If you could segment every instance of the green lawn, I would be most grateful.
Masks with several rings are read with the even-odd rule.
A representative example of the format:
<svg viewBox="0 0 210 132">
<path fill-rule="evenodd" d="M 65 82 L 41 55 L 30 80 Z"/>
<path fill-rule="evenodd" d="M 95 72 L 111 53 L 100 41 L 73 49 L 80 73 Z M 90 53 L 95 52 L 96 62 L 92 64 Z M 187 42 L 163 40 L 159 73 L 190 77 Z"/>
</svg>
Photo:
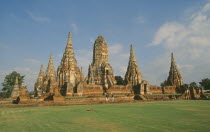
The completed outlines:
<svg viewBox="0 0 210 132">
<path fill-rule="evenodd" d="M 16 108 L 8 108 L 0 109 L 0 131 L 3 132 L 42 132 L 65 131 L 76 131 L 80 132 L 87 131 L 107 131 L 105 132 L 114 131 L 136 132 L 145 131 L 157 132 L 155 131 L 168 132 L 173 131 L 175 132 L 180 131 L 184 132 L 189 131 L 203 131 L 210 132 L 210 100 L 205 101 L 201 101 L 197 100 L 195 101 L 189 100 L 191 101 L 178 101 L 156 102 L 141 103 L 119 104 L 90 105 L 76 106 L 62 106 L 40 107 Z M 92 109 L 95 111 L 85 111 L 88 109 Z"/>
</svg>

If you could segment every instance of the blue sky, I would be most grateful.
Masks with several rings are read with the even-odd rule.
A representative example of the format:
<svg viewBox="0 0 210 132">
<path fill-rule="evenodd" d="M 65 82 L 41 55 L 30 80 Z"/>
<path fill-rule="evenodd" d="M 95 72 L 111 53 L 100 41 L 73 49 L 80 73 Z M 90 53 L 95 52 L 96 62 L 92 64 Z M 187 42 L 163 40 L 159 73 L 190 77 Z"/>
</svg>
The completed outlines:
<svg viewBox="0 0 210 132">
<path fill-rule="evenodd" d="M 1 0 L 0 5 L 0 80 L 1 83 L 6 75 L 15 70 L 27 76 L 25 82 L 29 90 L 33 90 L 34 83 L 38 75 L 39 69 L 42 63 L 46 69 L 50 53 L 53 53 L 55 68 L 57 69 L 66 45 L 67 37 L 68 32 L 72 32 L 73 44 L 78 65 L 83 67 L 87 76 L 87 67 L 92 61 L 92 50 L 94 41 L 100 33 L 107 41 L 109 48 L 109 53 L 110 63 L 113 68 L 116 75 L 124 76 L 128 62 L 129 52 L 129 47 L 131 43 L 134 45 L 136 57 L 141 71 L 143 75 L 143 79 L 154 85 L 158 85 L 167 78 L 170 66 L 170 53 L 174 52 L 177 63 L 185 82 L 188 83 L 193 81 L 197 82 L 206 77 L 210 77 L 210 69 L 208 68 L 210 64 L 210 30 L 210 22 L 209 18 L 210 12 L 210 5 L 208 0 L 178 0 L 174 1 L 164 0 L 133 0 L 131 1 L 125 0 L 53 0 Z"/>
</svg>

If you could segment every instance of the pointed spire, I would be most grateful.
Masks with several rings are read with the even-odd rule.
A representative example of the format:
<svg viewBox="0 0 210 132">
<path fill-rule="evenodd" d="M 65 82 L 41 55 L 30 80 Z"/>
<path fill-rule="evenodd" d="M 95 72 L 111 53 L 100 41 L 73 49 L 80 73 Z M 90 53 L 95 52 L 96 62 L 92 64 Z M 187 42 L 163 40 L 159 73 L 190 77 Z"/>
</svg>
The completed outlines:
<svg viewBox="0 0 210 132">
<path fill-rule="evenodd" d="M 135 55 L 134 52 L 133 45 L 131 43 L 130 48 L 130 61 L 136 61 Z"/>
<path fill-rule="evenodd" d="M 46 72 L 46 76 L 51 76 L 56 77 L 55 70 L 53 62 L 53 58 L 51 53 L 50 56 L 50 57 L 48 65 Z"/>
<path fill-rule="evenodd" d="M 183 85 L 183 80 L 178 68 L 177 67 L 176 62 L 172 51 L 171 56 L 171 65 L 168 78 L 167 81 L 169 85 L 172 85 L 179 86 Z"/>
<path fill-rule="evenodd" d="M 173 51 L 171 54 L 171 63 L 175 64 L 176 63 L 174 58 Z"/>
<path fill-rule="evenodd" d="M 174 60 L 173 51 L 171 54 L 171 60 Z"/>
<path fill-rule="evenodd" d="M 72 44 L 72 36 L 70 31 L 68 34 L 68 36 L 67 43 L 64 54 L 63 55 L 63 59 L 69 58 L 73 58 L 74 61 L 75 59 L 74 52 Z M 61 63 L 63 63 L 62 61 Z"/>
<path fill-rule="evenodd" d="M 44 70 L 43 63 L 40 68 L 39 77 L 42 76 L 44 76 Z"/>
<path fill-rule="evenodd" d="M 128 85 L 128 83 L 132 83 L 133 85 L 137 85 L 141 83 L 142 79 L 142 75 L 138 66 L 135 56 L 133 46 L 131 43 L 130 50 L 130 56 L 128 65 L 127 70 L 125 76 L 125 81 Z"/>
<path fill-rule="evenodd" d="M 178 70 L 175 59 L 172 51 L 171 56 L 171 68 L 177 69 Z"/>
<path fill-rule="evenodd" d="M 51 53 L 50 55 L 50 63 L 54 62 L 53 61 L 53 58 Z"/>
<path fill-rule="evenodd" d="M 66 84 L 65 83 L 69 81 L 75 86 L 78 81 L 79 83 L 80 77 L 80 69 L 77 65 L 77 62 L 74 53 L 74 51 L 72 43 L 72 39 L 71 32 L 69 32 L 68 35 L 67 45 L 66 46 L 65 51 L 61 60 L 60 65 L 57 70 L 58 82 L 58 86 L 63 88 L 61 90 L 63 95 L 65 95 L 66 88 Z M 75 74 L 76 73 L 78 74 Z"/>
<path fill-rule="evenodd" d="M 72 47 L 72 35 L 70 31 L 68 34 L 67 47 Z"/>
</svg>

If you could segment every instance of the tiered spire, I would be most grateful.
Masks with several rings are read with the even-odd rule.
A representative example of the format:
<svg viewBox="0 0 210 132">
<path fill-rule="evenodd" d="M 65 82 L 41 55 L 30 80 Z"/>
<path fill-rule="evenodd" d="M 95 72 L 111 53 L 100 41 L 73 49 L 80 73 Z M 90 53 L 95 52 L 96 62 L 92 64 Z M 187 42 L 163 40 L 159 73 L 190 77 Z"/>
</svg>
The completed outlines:
<svg viewBox="0 0 210 132">
<path fill-rule="evenodd" d="M 102 35 L 99 35 L 97 39 L 95 40 L 93 52 L 93 64 L 98 63 L 96 64 L 109 63 L 108 52 L 108 46 L 106 42 L 106 41 Z"/>
<path fill-rule="evenodd" d="M 51 53 L 50 56 L 50 57 L 48 65 L 46 72 L 46 76 L 52 78 L 56 78 L 56 74 L 53 62 L 53 58 Z"/>
<path fill-rule="evenodd" d="M 45 76 L 43 80 L 44 80 L 43 83 L 43 93 L 47 93 L 48 92 L 52 93 L 55 87 L 56 89 L 57 85 L 57 79 L 55 69 L 54 67 L 52 54 L 51 53 L 48 65 Z"/>
<path fill-rule="evenodd" d="M 131 43 L 130 48 L 130 54 L 129 63 L 135 63 L 137 66 L 137 64 L 134 52 L 133 45 Z"/>
<path fill-rule="evenodd" d="M 40 68 L 39 77 L 43 77 L 44 75 L 44 70 L 43 63 Z"/>
<path fill-rule="evenodd" d="M 66 55 L 68 54 L 68 57 L 74 57 L 74 53 L 72 43 L 72 36 L 70 31 L 68 34 L 68 36 L 67 43 L 64 55 Z M 65 53 L 66 53 L 67 54 L 65 54 Z"/>
<path fill-rule="evenodd" d="M 44 70 L 43 65 L 41 65 L 39 74 L 37 79 L 35 83 L 34 90 L 34 95 L 37 96 L 41 96 L 43 91 L 43 81 L 45 74 L 44 75 Z"/>
<path fill-rule="evenodd" d="M 72 35 L 70 31 L 68 34 L 67 47 L 72 47 Z"/>
<path fill-rule="evenodd" d="M 126 74 L 125 75 L 125 81 L 127 84 L 130 83 L 133 85 L 137 85 L 141 83 L 142 81 L 142 75 L 139 68 L 135 57 L 134 50 L 132 45 L 131 43 L 130 50 L 130 56 L 128 65 Z"/>
<path fill-rule="evenodd" d="M 58 80 L 58 86 L 61 87 L 61 92 L 64 96 L 67 92 L 66 92 L 67 90 L 66 83 L 71 83 L 71 86 L 74 87 L 81 81 L 84 81 L 80 79 L 82 75 L 79 68 L 77 66 L 77 62 L 74 54 L 74 50 L 72 44 L 72 39 L 70 31 L 68 34 L 68 38 L 67 43 L 64 54 L 63 55 L 63 59 L 62 57 L 60 65 L 57 70 Z"/>
<path fill-rule="evenodd" d="M 171 85 L 179 86 L 183 85 L 183 80 L 181 75 L 177 67 L 174 57 L 173 53 L 171 53 L 171 65 L 168 78 L 167 81 L 168 84 Z"/>
</svg>

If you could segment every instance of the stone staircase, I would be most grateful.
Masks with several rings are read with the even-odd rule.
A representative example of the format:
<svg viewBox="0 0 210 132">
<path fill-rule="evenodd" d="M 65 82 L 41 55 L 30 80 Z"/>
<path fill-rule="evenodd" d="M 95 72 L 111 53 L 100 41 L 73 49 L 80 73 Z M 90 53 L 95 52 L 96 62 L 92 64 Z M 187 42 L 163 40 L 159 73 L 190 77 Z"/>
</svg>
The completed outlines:
<svg viewBox="0 0 210 132">
<path fill-rule="evenodd" d="M 142 101 L 143 100 L 149 100 L 143 95 L 139 95 Z"/>
</svg>

